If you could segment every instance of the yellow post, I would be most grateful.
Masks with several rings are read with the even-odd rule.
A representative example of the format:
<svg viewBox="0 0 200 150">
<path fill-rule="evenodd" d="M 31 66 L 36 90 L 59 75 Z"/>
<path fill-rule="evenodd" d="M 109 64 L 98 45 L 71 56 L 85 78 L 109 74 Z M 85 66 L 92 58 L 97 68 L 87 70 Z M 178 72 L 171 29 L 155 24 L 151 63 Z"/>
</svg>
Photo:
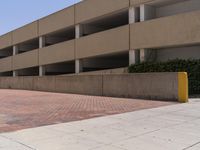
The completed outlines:
<svg viewBox="0 0 200 150">
<path fill-rule="evenodd" d="M 178 98 L 179 102 L 185 103 L 188 102 L 188 76 L 186 72 L 179 72 L 178 75 Z"/>
</svg>

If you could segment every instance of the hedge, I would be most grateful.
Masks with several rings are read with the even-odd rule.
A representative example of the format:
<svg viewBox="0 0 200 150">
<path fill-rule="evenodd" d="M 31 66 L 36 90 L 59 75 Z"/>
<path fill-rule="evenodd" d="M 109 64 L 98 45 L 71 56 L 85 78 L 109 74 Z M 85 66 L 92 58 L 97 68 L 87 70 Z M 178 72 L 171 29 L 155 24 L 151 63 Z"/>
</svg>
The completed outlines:
<svg viewBox="0 0 200 150">
<path fill-rule="evenodd" d="M 133 65 L 129 66 L 129 73 L 138 73 L 157 72 L 186 72 L 188 73 L 189 81 L 189 91 L 190 95 L 193 95 L 200 94 L 200 59 L 196 60 L 188 60 L 176 59 L 174 60 L 170 60 L 166 62 L 146 62 Z"/>
</svg>

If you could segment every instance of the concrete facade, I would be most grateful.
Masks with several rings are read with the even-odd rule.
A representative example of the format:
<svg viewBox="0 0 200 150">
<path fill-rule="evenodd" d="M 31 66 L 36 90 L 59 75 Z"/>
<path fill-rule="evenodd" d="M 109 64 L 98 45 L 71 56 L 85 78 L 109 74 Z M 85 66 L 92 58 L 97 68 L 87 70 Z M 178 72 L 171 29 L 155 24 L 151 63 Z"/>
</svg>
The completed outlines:
<svg viewBox="0 0 200 150">
<path fill-rule="evenodd" d="M 130 64 L 134 64 L 138 62 L 149 61 L 149 55 L 154 53 L 156 57 L 155 61 L 166 61 L 170 59 L 180 58 L 187 59 L 200 59 L 200 50 L 197 49 L 200 47 L 200 32 L 199 28 L 200 4 L 199 0 L 100 0 L 85 0 L 79 3 L 31 23 L 4 35 L 0 36 L 0 76 L 31 76 L 58 75 L 72 73 L 78 73 L 103 70 L 109 70 L 126 67 Z"/>
</svg>

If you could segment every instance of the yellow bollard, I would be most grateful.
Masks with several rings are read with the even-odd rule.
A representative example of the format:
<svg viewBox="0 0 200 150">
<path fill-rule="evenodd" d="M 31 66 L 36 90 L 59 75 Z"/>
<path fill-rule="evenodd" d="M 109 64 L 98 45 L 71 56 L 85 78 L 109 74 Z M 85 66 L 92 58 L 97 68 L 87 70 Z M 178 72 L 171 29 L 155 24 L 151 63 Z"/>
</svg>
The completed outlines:
<svg viewBox="0 0 200 150">
<path fill-rule="evenodd" d="M 188 101 L 188 76 L 186 72 L 179 72 L 178 75 L 178 98 L 179 102 L 183 103 L 187 103 Z"/>
</svg>

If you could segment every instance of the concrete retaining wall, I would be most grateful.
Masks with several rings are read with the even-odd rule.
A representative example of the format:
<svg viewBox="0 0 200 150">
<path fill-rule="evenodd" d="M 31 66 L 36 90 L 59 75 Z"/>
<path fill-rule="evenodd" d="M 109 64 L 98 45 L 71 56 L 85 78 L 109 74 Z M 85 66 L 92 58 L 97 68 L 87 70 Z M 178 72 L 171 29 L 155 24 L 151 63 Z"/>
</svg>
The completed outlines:
<svg viewBox="0 0 200 150">
<path fill-rule="evenodd" d="M 101 96 L 123 97 L 128 98 L 150 99 L 157 100 L 172 100 L 176 101 L 179 100 L 179 83 L 180 81 L 178 77 L 178 73 L 147 73 L 143 74 L 110 74 L 88 75 L 79 75 L 57 76 L 33 77 L 0 77 L 0 88 L 5 89 L 17 89 L 32 90 L 54 92 L 68 93 L 79 94 L 83 94 Z"/>
</svg>

